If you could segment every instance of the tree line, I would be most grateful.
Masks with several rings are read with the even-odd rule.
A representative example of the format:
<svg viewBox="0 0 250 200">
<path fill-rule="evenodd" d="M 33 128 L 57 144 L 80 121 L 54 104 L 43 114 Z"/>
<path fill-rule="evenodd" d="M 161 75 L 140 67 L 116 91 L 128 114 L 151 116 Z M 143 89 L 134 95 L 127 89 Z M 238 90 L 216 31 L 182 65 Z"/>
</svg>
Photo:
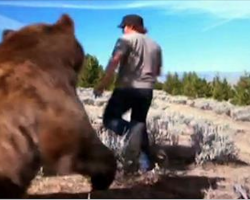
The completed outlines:
<svg viewBox="0 0 250 200">
<path fill-rule="evenodd" d="M 191 98 L 211 98 L 215 99 L 219 101 L 228 101 L 236 105 L 250 105 L 250 74 L 246 73 L 239 78 L 238 82 L 234 86 L 228 83 L 227 79 L 221 79 L 218 75 L 214 77 L 212 81 L 208 81 L 205 79 L 198 76 L 196 72 L 185 72 L 181 78 L 177 73 L 168 73 L 164 82 L 157 81 L 155 85 L 155 89 L 164 91 L 172 95 L 182 95 L 187 96 Z M 83 87 L 94 87 L 100 80 L 104 74 L 104 68 L 100 64 L 98 60 L 94 55 L 86 54 L 84 65 L 78 79 L 78 86 Z M 113 82 L 107 90 L 111 90 L 114 88 L 115 76 L 113 78 Z"/>
<path fill-rule="evenodd" d="M 250 74 L 245 72 L 239 79 L 237 83 L 233 85 L 229 83 L 226 78 L 221 79 L 218 75 L 214 77 L 212 81 L 208 81 L 204 78 L 200 78 L 195 72 L 185 72 L 181 78 L 177 73 L 167 73 L 165 82 L 157 82 L 154 89 L 163 90 L 169 94 L 174 95 L 182 95 L 187 96 L 191 98 L 211 98 L 215 99 L 219 101 L 228 101 L 233 104 L 242 106 L 246 105 L 250 105 Z"/>
<path fill-rule="evenodd" d="M 78 82 L 77 86 L 79 87 L 90 88 L 94 87 L 100 81 L 104 74 L 104 69 L 102 65 L 101 66 L 97 58 L 98 57 L 88 54 L 86 54 L 82 69 L 80 73 L 78 78 Z M 113 78 L 113 83 L 109 86 L 108 90 L 112 90 L 114 87 L 115 79 L 115 75 Z"/>
</svg>

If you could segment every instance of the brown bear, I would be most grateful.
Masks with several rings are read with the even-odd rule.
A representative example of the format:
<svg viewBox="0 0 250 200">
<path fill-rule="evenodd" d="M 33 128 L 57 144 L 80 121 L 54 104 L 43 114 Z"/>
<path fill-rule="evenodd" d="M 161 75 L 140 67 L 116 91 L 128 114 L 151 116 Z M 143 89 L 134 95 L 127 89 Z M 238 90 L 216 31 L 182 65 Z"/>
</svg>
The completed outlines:
<svg viewBox="0 0 250 200">
<path fill-rule="evenodd" d="M 101 190 L 109 188 L 114 179 L 116 171 L 116 160 L 112 151 L 105 146 L 98 137 L 90 122 L 86 112 L 76 93 L 76 86 L 78 74 L 84 61 L 84 50 L 77 40 L 74 33 L 74 23 L 70 16 L 65 14 L 54 24 L 33 24 L 13 32 L 4 39 L 0 45 L 0 167 L 0 198 L 18 198 L 22 196 L 30 185 L 31 181 L 35 176 L 41 164 L 48 166 L 59 174 L 65 175 L 70 174 L 78 174 L 87 175 L 91 178 L 92 190 Z"/>
</svg>

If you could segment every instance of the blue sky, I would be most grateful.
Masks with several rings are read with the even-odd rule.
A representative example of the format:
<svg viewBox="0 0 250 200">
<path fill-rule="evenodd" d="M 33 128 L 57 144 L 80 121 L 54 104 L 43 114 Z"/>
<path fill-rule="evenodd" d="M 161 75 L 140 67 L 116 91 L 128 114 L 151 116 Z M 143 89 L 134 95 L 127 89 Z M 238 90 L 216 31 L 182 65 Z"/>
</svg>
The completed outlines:
<svg viewBox="0 0 250 200">
<path fill-rule="evenodd" d="M 25 1 L 17 0 L 14 1 L 0 0 L 0 31 L 6 28 L 17 29 L 22 27 L 31 23 L 42 22 L 54 23 L 63 13 L 67 13 L 74 19 L 76 28 L 76 35 L 86 52 L 95 55 L 103 66 L 106 66 L 116 40 L 121 34 L 121 30 L 116 27 L 120 22 L 121 18 L 126 14 L 133 13 L 140 14 L 145 19 L 145 24 L 149 31 L 149 35 L 162 46 L 163 52 L 164 65 L 163 72 L 174 71 L 209 71 L 224 72 L 249 71 L 250 67 L 250 1 L 224 1 L 220 0 L 206 1 L 168 1 L 170 0 L 153 1 L 147 0 L 143 1 L 115 0 L 111 1 L 99 0 L 77 0 L 59 1 L 61 0 L 41 1 L 29 0 Z"/>
</svg>

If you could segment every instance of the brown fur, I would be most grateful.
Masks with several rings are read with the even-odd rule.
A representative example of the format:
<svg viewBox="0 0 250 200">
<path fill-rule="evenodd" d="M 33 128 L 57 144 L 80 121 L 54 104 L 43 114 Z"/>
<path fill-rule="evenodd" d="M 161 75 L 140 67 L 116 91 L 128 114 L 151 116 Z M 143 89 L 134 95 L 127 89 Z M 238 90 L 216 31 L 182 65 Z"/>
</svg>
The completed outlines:
<svg viewBox="0 0 250 200">
<path fill-rule="evenodd" d="M 116 168 L 116 161 L 113 154 L 99 139 L 90 123 L 84 108 L 75 91 L 78 72 L 80 71 L 84 58 L 84 52 L 74 35 L 74 24 L 69 16 L 64 15 L 54 24 L 36 24 L 25 27 L 18 31 L 12 32 L 9 36 L 5 38 L 0 46 L 0 167 L 0 197 L 19 197 L 24 193 L 37 172 L 41 163 L 46 165 L 53 169 L 58 173 L 63 174 L 79 173 L 85 175 L 90 175 L 93 189 L 107 189 L 114 179 Z"/>
</svg>

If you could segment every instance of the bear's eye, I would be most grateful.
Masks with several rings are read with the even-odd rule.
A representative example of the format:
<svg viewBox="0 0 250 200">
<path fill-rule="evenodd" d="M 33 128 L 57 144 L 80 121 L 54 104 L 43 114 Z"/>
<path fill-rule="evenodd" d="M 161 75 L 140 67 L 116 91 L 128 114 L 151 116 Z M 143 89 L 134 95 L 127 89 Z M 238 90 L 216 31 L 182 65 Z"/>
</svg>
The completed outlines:
<svg viewBox="0 0 250 200">
<path fill-rule="evenodd" d="M 53 27 L 51 26 L 45 26 L 44 28 L 44 32 L 49 34 L 53 32 Z"/>
</svg>

